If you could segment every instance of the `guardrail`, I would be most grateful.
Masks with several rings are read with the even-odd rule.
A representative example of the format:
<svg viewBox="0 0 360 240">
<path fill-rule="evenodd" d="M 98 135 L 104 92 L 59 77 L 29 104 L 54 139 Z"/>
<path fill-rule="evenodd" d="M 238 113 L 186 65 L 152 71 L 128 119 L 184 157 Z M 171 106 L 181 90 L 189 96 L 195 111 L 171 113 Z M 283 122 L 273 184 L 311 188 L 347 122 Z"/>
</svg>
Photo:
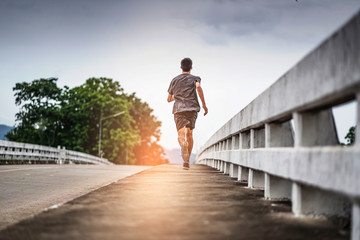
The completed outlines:
<svg viewBox="0 0 360 240">
<path fill-rule="evenodd" d="M 342 103 L 356 100 L 358 104 L 357 126 L 360 126 L 360 11 L 352 19 L 309 54 L 271 86 L 231 119 L 212 136 L 199 151 L 195 162 L 211 166 L 241 181 L 248 181 L 248 187 L 252 188 L 257 187 L 264 188 L 264 199 L 288 199 L 292 201 L 292 210 L 295 215 L 314 215 L 337 216 L 352 219 L 352 240 L 360 240 L 360 128 L 357 128 L 356 143 L 350 147 L 340 146 L 338 140 L 331 108 Z"/>
<path fill-rule="evenodd" d="M 85 164 L 97 164 L 114 165 L 106 159 L 79 152 L 64 149 L 66 147 L 60 148 L 60 146 L 56 148 L 32 144 L 23 143 L 0 140 L 0 164 L 15 163 L 53 163 L 62 164 L 66 163 Z"/>
</svg>

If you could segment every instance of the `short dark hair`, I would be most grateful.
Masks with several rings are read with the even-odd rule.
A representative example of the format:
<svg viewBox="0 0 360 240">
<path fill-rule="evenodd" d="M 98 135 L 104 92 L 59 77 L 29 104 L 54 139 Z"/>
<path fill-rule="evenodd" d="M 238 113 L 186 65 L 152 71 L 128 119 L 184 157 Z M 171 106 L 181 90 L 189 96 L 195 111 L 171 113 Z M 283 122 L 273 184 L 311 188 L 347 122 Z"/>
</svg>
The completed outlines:
<svg viewBox="0 0 360 240">
<path fill-rule="evenodd" d="M 191 70 L 192 66 L 192 60 L 189 58 L 184 58 L 181 62 L 181 67 L 184 72 L 189 72 Z"/>
</svg>

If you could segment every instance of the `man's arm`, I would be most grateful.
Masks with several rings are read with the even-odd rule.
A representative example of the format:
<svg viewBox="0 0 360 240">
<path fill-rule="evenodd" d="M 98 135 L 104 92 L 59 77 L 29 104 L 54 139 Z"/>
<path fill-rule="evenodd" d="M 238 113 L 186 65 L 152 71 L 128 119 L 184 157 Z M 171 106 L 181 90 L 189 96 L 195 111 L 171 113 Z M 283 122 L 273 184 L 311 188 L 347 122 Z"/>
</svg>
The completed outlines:
<svg viewBox="0 0 360 240">
<path fill-rule="evenodd" d="M 204 111 L 204 116 L 208 113 L 208 109 L 207 109 L 205 101 L 204 94 L 199 82 L 196 82 L 196 89 L 201 100 L 202 104 L 202 106 L 205 112 Z"/>
<path fill-rule="evenodd" d="M 169 94 L 168 95 L 167 101 L 170 102 L 171 102 L 175 100 L 173 95 Z"/>
</svg>

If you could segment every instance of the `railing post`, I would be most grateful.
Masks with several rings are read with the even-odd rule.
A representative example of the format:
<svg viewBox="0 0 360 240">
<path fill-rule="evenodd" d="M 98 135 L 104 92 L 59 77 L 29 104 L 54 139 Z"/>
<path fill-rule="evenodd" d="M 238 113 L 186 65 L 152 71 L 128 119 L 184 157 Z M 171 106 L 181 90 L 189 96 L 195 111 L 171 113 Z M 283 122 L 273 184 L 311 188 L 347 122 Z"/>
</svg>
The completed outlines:
<svg viewBox="0 0 360 240">
<path fill-rule="evenodd" d="M 244 132 L 240 132 L 239 135 L 239 148 L 240 150 L 249 148 L 250 146 L 250 133 Z M 249 168 L 244 167 L 242 166 L 238 166 L 238 181 L 248 181 L 249 175 Z"/>
<path fill-rule="evenodd" d="M 58 148 L 58 158 L 56 163 L 59 164 L 61 164 L 62 154 L 61 146 L 58 145 L 57 150 Z"/>
<path fill-rule="evenodd" d="M 230 163 L 224 161 L 224 172 L 223 170 L 224 174 L 229 174 L 230 170 Z"/>
<path fill-rule="evenodd" d="M 239 132 L 236 136 L 235 134 L 234 143 L 234 149 L 240 149 L 240 134 Z"/>
<path fill-rule="evenodd" d="M 359 91 L 356 97 L 357 99 L 357 116 L 356 125 L 355 142 L 355 147 L 359 149 L 360 149 L 360 91 Z"/>
<path fill-rule="evenodd" d="M 233 177 L 233 172 L 234 164 L 232 163 L 227 164 L 229 165 L 229 176 L 232 177 Z"/>
<path fill-rule="evenodd" d="M 230 166 L 229 173 L 230 177 L 235 178 L 239 177 L 238 176 L 238 165 L 231 163 L 230 162 Z"/>
<path fill-rule="evenodd" d="M 225 150 L 232 150 L 232 138 L 233 137 L 229 138 L 225 141 L 227 141 L 227 149 Z"/>
<path fill-rule="evenodd" d="M 249 188 L 253 188 L 253 170 L 251 169 L 249 169 L 248 180 L 248 186 Z"/>
<path fill-rule="evenodd" d="M 60 164 L 64 164 L 66 160 L 66 150 L 65 146 L 63 146 L 60 152 L 61 152 L 61 160 Z"/>
<path fill-rule="evenodd" d="M 232 139 L 231 144 L 232 142 L 231 149 L 229 150 L 234 150 L 237 148 L 235 147 L 236 141 L 236 136 L 234 135 L 233 134 Z"/>
<path fill-rule="evenodd" d="M 282 123 L 275 123 L 265 124 L 265 148 L 278 147 L 291 147 L 294 145 L 293 132 L 291 125 L 289 121 Z M 265 184 L 264 199 L 291 199 L 291 191 L 292 185 L 290 181 L 269 175 L 268 173 L 265 173 Z"/>
<path fill-rule="evenodd" d="M 271 199 L 270 190 L 271 185 L 270 184 L 270 174 L 266 173 L 265 172 L 264 181 L 264 198 L 267 199 Z"/>
<path fill-rule="evenodd" d="M 249 174 L 248 187 L 251 188 L 263 188 L 264 186 L 264 174 L 263 172 L 251 169 L 249 169 Z"/>
<path fill-rule="evenodd" d="M 239 149 L 242 149 L 243 147 L 243 135 L 240 131 L 239 136 Z"/>
<path fill-rule="evenodd" d="M 260 188 L 264 187 L 264 173 L 262 172 L 251 169 L 249 169 L 249 173 L 248 186 L 250 188 L 255 188 L 260 187 Z M 256 134 L 256 130 L 252 129 L 250 131 L 250 149 L 254 149 L 256 146 L 257 148 L 256 144 L 257 142 L 261 142 L 261 140 L 255 138 L 260 137 L 261 137 L 261 134 Z"/>
<path fill-rule="evenodd" d="M 248 181 L 249 175 L 249 169 L 241 166 L 238 166 L 238 181 Z"/>
<path fill-rule="evenodd" d="M 231 151 L 238 150 L 239 148 L 239 134 L 235 134 L 237 135 L 233 135 L 231 139 Z M 231 163 L 230 172 L 230 177 L 235 178 L 239 177 L 238 176 L 238 165 Z M 232 155 L 233 157 L 233 153 L 229 153 L 231 157 Z"/>
<path fill-rule="evenodd" d="M 294 182 L 292 185 L 292 198 L 291 196 L 292 202 L 292 211 L 295 216 L 300 216 L 302 212 L 302 198 L 301 194 L 302 194 L 301 190 L 301 186 L 297 183 Z"/>
<path fill-rule="evenodd" d="M 251 169 L 249 169 L 248 180 L 248 186 L 249 188 L 253 188 L 253 170 Z M 253 149 L 254 147 L 254 137 L 255 139 L 254 133 L 254 129 L 251 129 L 250 132 L 250 149 Z"/>
<path fill-rule="evenodd" d="M 256 130 L 252 129 L 250 131 L 250 149 L 253 149 L 255 144 L 255 131 Z"/>
<path fill-rule="evenodd" d="M 293 115 L 295 130 L 295 148 L 304 147 L 337 145 L 339 143 L 333 116 L 331 108 L 326 110 L 321 110 L 309 112 L 295 113 Z M 349 201 L 340 195 L 334 194 L 297 183 L 293 183 L 292 198 L 292 211 L 296 216 L 310 214 L 332 216 L 346 216 L 350 214 Z M 306 159 L 306 161 L 311 161 L 311 159 Z"/>
</svg>

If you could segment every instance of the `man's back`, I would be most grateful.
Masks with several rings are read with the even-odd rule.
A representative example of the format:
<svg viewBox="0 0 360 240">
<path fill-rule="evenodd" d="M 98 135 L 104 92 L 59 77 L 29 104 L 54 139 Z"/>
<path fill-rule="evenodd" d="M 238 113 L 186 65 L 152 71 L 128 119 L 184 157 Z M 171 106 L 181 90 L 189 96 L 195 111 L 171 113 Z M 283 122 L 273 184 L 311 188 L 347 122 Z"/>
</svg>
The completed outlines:
<svg viewBox="0 0 360 240">
<path fill-rule="evenodd" d="M 175 97 L 175 102 L 173 108 L 173 114 L 181 112 L 191 111 L 200 112 L 200 107 L 196 91 L 196 83 L 201 81 L 200 77 L 194 76 L 190 74 L 180 74 L 171 81 L 168 92 Z"/>
</svg>

